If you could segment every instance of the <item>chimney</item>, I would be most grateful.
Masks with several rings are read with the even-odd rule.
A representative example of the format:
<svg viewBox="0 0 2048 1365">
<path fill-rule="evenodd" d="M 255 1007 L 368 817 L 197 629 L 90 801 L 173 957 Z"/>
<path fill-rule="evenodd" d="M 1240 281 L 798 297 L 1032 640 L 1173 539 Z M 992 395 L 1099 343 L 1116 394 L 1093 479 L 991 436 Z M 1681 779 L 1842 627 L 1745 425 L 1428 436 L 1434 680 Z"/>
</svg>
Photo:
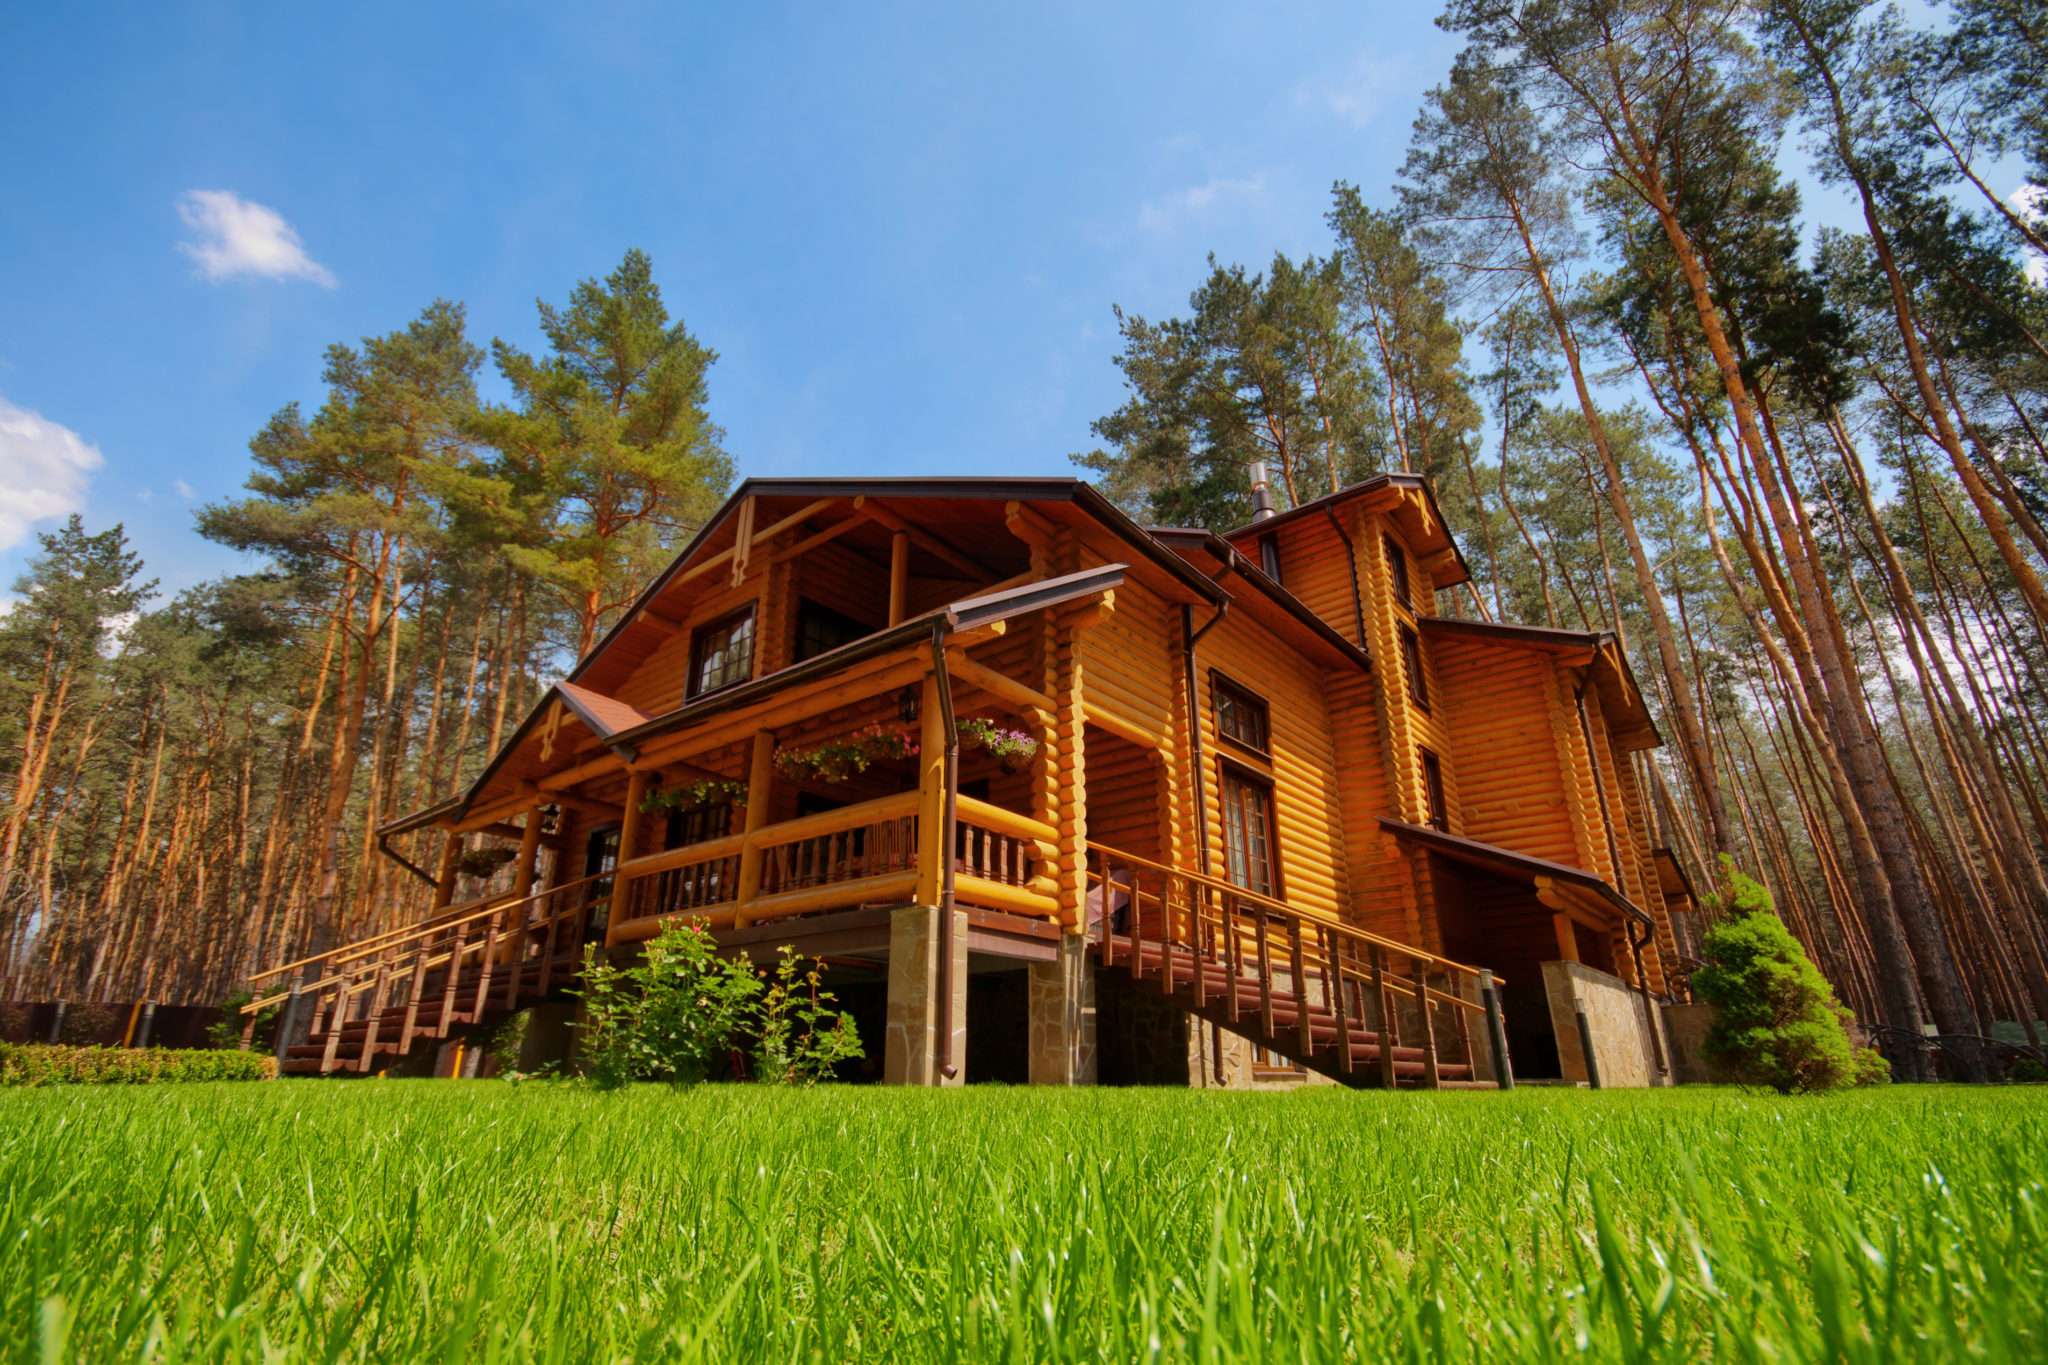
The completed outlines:
<svg viewBox="0 0 2048 1365">
<path fill-rule="evenodd" d="M 1264 459 L 1254 459 L 1250 465 L 1253 507 L 1252 522 L 1256 523 L 1270 518 L 1277 514 L 1271 491 Z"/>
</svg>

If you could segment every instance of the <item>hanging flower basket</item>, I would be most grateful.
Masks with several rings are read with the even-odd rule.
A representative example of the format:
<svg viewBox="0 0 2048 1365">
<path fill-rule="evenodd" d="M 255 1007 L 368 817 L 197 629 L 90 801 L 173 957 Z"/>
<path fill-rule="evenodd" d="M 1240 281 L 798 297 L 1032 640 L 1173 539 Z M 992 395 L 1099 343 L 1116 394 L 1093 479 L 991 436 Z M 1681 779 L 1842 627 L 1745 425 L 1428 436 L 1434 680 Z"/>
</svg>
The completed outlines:
<svg viewBox="0 0 2048 1365">
<path fill-rule="evenodd" d="M 457 857 L 456 868 L 463 875 L 481 880 L 489 878 L 517 856 L 517 850 L 502 846 L 491 846 L 467 850 Z"/>
<path fill-rule="evenodd" d="M 1026 733 L 1005 727 L 988 717 L 971 717 L 957 723 L 957 732 L 963 750 L 979 749 L 996 759 L 1004 771 L 1014 773 L 1028 766 L 1039 750 L 1039 741 Z"/>
<path fill-rule="evenodd" d="M 917 737 L 906 725 L 869 724 L 845 737 L 805 748 L 778 748 L 773 760 L 776 771 L 785 777 L 797 781 L 813 780 L 829 784 L 842 783 L 865 771 L 875 763 L 915 758 L 920 750 Z"/>
<path fill-rule="evenodd" d="M 729 806 L 735 809 L 745 809 L 749 793 L 745 783 L 728 779 L 705 779 L 684 786 L 652 790 L 644 796 L 641 805 L 642 812 L 651 813 L 663 810 L 692 811 L 719 806 Z"/>
</svg>

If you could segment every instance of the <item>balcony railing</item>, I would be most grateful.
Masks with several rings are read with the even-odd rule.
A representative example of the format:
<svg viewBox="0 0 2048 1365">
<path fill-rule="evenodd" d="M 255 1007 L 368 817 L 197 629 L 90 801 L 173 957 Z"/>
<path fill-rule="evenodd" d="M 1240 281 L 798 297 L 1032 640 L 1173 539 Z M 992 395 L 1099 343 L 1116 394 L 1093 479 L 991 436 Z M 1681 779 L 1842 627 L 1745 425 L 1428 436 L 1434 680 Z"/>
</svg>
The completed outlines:
<svg viewBox="0 0 2048 1365">
<path fill-rule="evenodd" d="M 662 920 L 678 916 L 701 918 L 716 928 L 863 905 L 912 903 L 936 886 L 943 869 L 929 853 L 922 833 L 930 818 L 925 793 L 909 791 L 637 858 L 616 868 L 618 919 L 611 932 L 612 942 L 644 940 L 659 931 Z M 1057 862 L 1056 833 L 1047 823 L 964 795 L 956 798 L 953 863 L 956 902 L 1043 918 L 1057 917 L 1060 907 L 1050 869 Z M 751 895 L 741 893 L 757 877 Z"/>
</svg>

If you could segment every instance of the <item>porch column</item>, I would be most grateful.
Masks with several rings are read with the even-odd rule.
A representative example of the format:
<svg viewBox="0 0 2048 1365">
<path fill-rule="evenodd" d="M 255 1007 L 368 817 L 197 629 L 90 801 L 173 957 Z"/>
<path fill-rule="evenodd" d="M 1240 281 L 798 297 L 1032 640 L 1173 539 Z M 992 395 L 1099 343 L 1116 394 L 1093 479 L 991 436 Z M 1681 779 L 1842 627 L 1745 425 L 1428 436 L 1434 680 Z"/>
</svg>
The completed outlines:
<svg viewBox="0 0 2048 1365">
<path fill-rule="evenodd" d="M 1553 914 L 1554 929 L 1560 960 L 1570 962 L 1577 962 L 1581 960 L 1577 942 L 1576 928 L 1569 915 L 1561 910 Z"/>
<path fill-rule="evenodd" d="M 445 832 L 444 841 L 432 909 L 437 911 L 446 908 L 452 903 L 458 872 L 457 864 L 461 854 L 463 835 L 451 829 Z"/>
<path fill-rule="evenodd" d="M 646 769 L 629 770 L 616 856 L 617 870 L 612 880 L 611 903 L 606 916 L 606 948 L 612 948 L 618 941 L 618 928 L 628 919 L 629 885 L 626 867 L 638 854 L 638 833 L 641 822 L 641 805 L 645 797 L 650 775 Z"/>
<path fill-rule="evenodd" d="M 941 1007 L 939 996 L 939 917 L 943 912 L 936 907 L 921 904 L 900 908 L 891 915 L 883 1079 L 888 1084 L 954 1086 L 965 1082 L 967 967 L 967 915 L 955 909 L 951 936 L 950 1007 L 944 1013 L 952 1019 L 954 1075 L 944 1076 L 938 1066 Z"/>
<path fill-rule="evenodd" d="M 513 890 L 515 899 L 524 899 L 532 894 L 537 874 L 536 866 L 542 823 L 542 805 L 537 801 L 526 810 L 517 860 Z"/>
<path fill-rule="evenodd" d="M 892 627 L 901 623 L 907 615 L 908 567 L 909 537 L 906 531 L 898 530 L 892 534 L 887 624 Z"/>
<path fill-rule="evenodd" d="M 748 924 L 751 903 L 759 895 L 765 851 L 754 838 L 767 823 L 773 770 L 774 739 L 771 732 L 763 730 L 753 736 L 748 776 L 748 792 L 743 831 L 746 836 L 741 852 L 735 896 L 735 926 Z"/>
<path fill-rule="evenodd" d="M 939 702 L 937 675 L 926 676 L 920 692 L 919 808 L 917 838 L 917 880 L 914 898 L 919 905 L 935 907 L 939 904 L 943 883 L 943 859 L 951 853 L 943 848 L 946 737 Z"/>
<path fill-rule="evenodd" d="M 1029 1081 L 1036 1085 L 1079 1085 L 1096 1083 L 1097 1075 L 1096 1050 L 1096 1011 L 1093 973 L 1084 936 L 1070 933 L 1061 935 L 1058 958 L 1052 962 L 1030 962 L 1028 969 L 1028 1019 Z"/>
</svg>

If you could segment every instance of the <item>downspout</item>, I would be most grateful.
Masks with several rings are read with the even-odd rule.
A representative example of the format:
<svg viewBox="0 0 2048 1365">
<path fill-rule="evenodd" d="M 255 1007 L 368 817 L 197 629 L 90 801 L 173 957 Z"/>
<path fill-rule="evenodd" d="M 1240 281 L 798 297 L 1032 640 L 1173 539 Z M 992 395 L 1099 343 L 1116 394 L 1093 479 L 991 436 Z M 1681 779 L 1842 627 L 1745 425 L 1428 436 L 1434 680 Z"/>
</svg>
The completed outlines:
<svg viewBox="0 0 2048 1365">
<path fill-rule="evenodd" d="M 1333 507 L 1324 506 L 1325 514 L 1344 546 L 1349 567 L 1349 583 L 1354 615 L 1354 625 L 1356 642 L 1361 650 L 1368 650 L 1359 578 L 1358 563 L 1353 540 L 1335 515 Z"/>
<path fill-rule="evenodd" d="M 945 651 L 946 624 L 943 619 L 934 621 L 931 640 L 936 691 L 946 742 L 943 773 L 944 798 L 941 826 L 941 876 L 940 915 L 937 941 L 939 1014 L 938 1069 L 949 1080 L 959 1073 L 952 1056 L 953 1020 L 952 950 L 956 901 L 956 856 L 959 745 Z"/>
<path fill-rule="evenodd" d="M 1205 878 L 1211 871 L 1204 786 L 1204 762 L 1195 660 L 1195 649 L 1200 640 L 1224 618 L 1229 604 L 1227 597 L 1218 606 L 1215 614 L 1199 630 L 1193 629 L 1193 608 L 1191 604 L 1182 605 L 1184 679 L 1190 728 L 1190 752 L 1199 866 Z M 1213 1072 L 1219 1085 L 1226 1081 L 1221 1052 L 1221 1026 L 1212 1021 L 1210 1045 Z M 1212 581 L 1219 582 L 1236 567 L 1233 550 L 1226 552 L 1222 567 L 1212 576 Z"/>
</svg>

